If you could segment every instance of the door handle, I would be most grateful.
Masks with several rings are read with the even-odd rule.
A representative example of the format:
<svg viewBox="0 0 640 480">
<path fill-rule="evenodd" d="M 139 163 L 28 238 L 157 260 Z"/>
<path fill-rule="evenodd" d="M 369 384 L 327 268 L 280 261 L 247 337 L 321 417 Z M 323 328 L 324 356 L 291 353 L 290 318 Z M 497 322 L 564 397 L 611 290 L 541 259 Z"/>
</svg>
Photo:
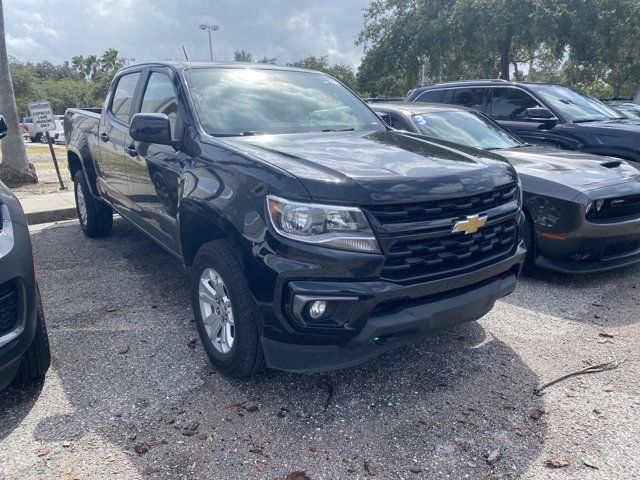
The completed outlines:
<svg viewBox="0 0 640 480">
<path fill-rule="evenodd" d="M 107 142 L 109 139 L 109 137 L 107 133 L 102 133 L 101 135 L 100 133 L 100 138 L 103 142 Z"/>
<path fill-rule="evenodd" d="M 125 147 L 125 151 L 128 155 L 132 157 L 136 157 L 138 156 L 138 152 L 137 151 L 133 146 L 128 146 L 130 147 Z"/>
</svg>

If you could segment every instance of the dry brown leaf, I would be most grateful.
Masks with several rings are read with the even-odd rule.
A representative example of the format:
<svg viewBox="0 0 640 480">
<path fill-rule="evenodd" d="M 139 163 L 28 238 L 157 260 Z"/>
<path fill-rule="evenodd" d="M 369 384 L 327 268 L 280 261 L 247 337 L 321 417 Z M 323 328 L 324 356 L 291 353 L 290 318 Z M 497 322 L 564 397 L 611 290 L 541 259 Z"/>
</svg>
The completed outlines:
<svg viewBox="0 0 640 480">
<path fill-rule="evenodd" d="M 365 461 L 364 463 L 364 467 L 367 472 L 369 476 L 373 476 L 377 475 L 377 470 L 369 461 Z"/>
<path fill-rule="evenodd" d="M 607 385 L 604 387 L 604 391 L 610 393 L 615 391 L 615 388 L 611 385 Z"/>
<path fill-rule="evenodd" d="M 535 409 L 530 412 L 530 418 L 537 420 L 541 418 L 545 412 L 544 411 L 544 410 L 539 409 Z"/>
<path fill-rule="evenodd" d="M 588 460 L 584 459 L 583 460 L 584 465 L 592 469 L 599 469 L 599 466 L 596 464 Z"/>
<path fill-rule="evenodd" d="M 547 460 L 545 463 L 546 466 L 552 468 L 563 468 L 567 467 L 570 463 L 569 461 L 561 459 L 554 459 L 550 460 Z"/>
<path fill-rule="evenodd" d="M 38 457 L 43 457 L 48 455 L 51 451 L 52 450 L 48 448 L 44 448 L 37 451 L 36 453 Z"/>
</svg>

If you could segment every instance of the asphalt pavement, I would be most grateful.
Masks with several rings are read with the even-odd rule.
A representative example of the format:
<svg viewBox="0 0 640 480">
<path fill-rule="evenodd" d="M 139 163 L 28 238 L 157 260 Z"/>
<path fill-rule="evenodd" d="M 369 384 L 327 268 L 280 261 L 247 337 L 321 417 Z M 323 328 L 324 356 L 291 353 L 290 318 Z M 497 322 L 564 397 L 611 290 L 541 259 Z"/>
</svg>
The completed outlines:
<svg viewBox="0 0 640 480">
<path fill-rule="evenodd" d="M 432 478 L 623 479 L 640 478 L 640 285 L 640 268 L 586 277 L 559 276 L 539 273 L 523 279 L 515 294 L 503 300 L 480 322 L 463 325 L 385 355 L 362 366 L 325 374 L 301 375 L 270 371 L 248 380 L 230 380 L 211 368 L 198 341 L 190 305 L 187 278 L 179 263 L 121 219 L 116 221 L 112 236 L 98 240 L 84 238 L 76 221 L 35 227 L 31 232 L 53 355 L 53 365 L 43 384 L 12 387 L 0 394 L 0 478 L 55 479 L 287 479 Z M 534 388 L 563 374 L 616 359 L 622 364 L 612 371 L 571 377 L 545 389 L 542 395 L 534 395 Z"/>
</svg>

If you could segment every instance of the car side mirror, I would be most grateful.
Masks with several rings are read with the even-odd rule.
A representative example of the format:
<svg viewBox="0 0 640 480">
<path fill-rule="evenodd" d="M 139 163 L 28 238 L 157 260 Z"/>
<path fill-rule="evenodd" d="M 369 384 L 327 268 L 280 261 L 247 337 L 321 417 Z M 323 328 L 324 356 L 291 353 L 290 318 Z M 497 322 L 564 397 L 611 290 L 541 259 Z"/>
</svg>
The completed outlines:
<svg viewBox="0 0 640 480">
<path fill-rule="evenodd" d="M 535 107 L 531 108 L 527 108 L 525 111 L 525 119 L 529 121 L 548 122 L 557 122 L 558 118 L 548 109 L 543 107 Z"/>
<path fill-rule="evenodd" d="M 164 145 L 176 145 L 172 138 L 170 122 L 167 114 L 155 113 L 138 113 L 132 117 L 129 129 L 129 134 L 133 140 L 144 143 Z"/>
<path fill-rule="evenodd" d="M 4 138 L 7 135 L 8 129 L 7 123 L 2 115 L 0 115 L 0 139 Z"/>
</svg>

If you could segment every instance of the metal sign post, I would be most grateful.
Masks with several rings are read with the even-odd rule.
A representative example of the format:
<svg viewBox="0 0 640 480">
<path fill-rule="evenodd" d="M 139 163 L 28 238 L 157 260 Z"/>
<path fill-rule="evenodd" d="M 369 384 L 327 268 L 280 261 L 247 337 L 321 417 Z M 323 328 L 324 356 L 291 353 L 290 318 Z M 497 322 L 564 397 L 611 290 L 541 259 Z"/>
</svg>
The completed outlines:
<svg viewBox="0 0 640 480">
<path fill-rule="evenodd" d="M 39 102 L 37 103 L 29 104 L 28 107 L 29 111 L 35 125 L 36 132 L 43 132 L 47 140 L 54 165 L 60 185 L 60 190 L 67 190 L 62 179 L 59 168 L 52 140 L 49 132 L 56 129 L 56 125 L 51 106 L 49 102 Z"/>
</svg>

